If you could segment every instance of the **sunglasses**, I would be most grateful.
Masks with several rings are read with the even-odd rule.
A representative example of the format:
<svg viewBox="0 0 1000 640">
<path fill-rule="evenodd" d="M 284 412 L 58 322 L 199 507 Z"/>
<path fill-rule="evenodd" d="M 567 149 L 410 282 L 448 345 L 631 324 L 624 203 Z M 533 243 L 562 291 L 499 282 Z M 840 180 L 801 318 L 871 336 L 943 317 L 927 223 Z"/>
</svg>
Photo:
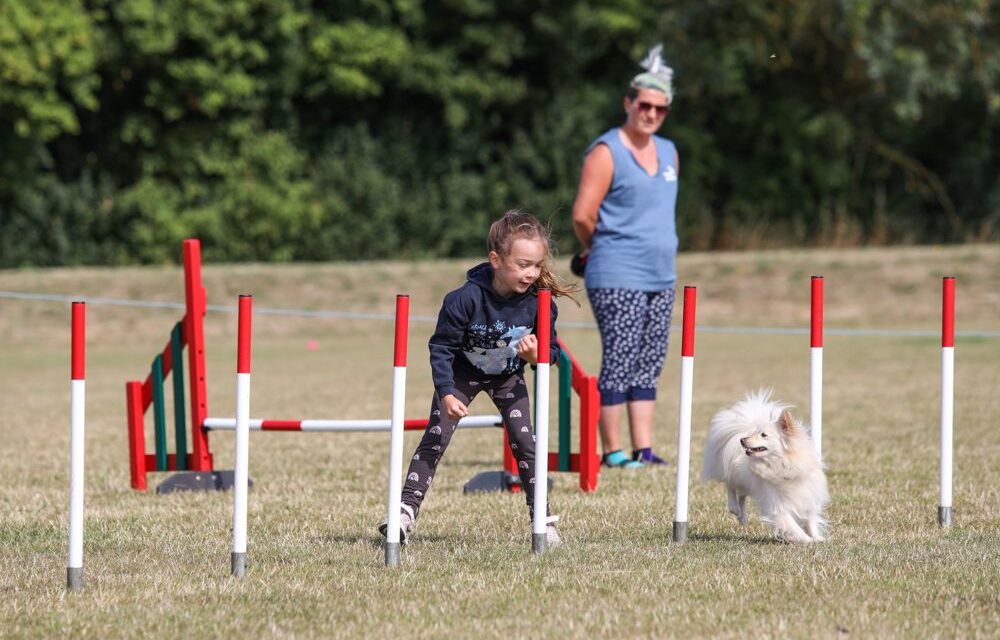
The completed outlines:
<svg viewBox="0 0 1000 640">
<path fill-rule="evenodd" d="M 637 104 L 638 110 L 644 113 L 654 109 L 657 117 L 664 117 L 669 113 L 670 109 L 669 105 L 657 105 L 644 101 L 639 101 Z"/>
</svg>

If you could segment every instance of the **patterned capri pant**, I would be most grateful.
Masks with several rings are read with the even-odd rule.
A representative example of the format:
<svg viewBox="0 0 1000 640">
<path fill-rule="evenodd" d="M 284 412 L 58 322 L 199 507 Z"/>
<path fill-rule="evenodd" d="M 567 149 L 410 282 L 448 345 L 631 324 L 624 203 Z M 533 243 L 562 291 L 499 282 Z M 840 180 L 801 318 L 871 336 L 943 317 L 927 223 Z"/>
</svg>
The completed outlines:
<svg viewBox="0 0 1000 640">
<path fill-rule="evenodd" d="M 492 376 L 484 375 L 477 379 L 467 380 L 455 379 L 456 397 L 467 405 L 481 392 L 487 392 L 503 418 L 512 453 L 517 463 L 524 494 L 530 513 L 533 505 L 535 466 L 535 437 L 532 429 L 528 390 L 523 373 L 516 373 L 509 376 Z M 401 498 L 402 503 L 412 508 L 416 516 L 431 484 L 437 467 L 457 427 L 457 421 L 449 418 L 442 405 L 436 392 L 432 401 L 430 420 L 408 468 Z"/>
<path fill-rule="evenodd" d="M 655 400 L 656 388 L 667 350 L 675 292 L 673 288 L 661 291 L 645 291 L 626 289 L 594 288 L 587 292 L 602 338 L 602 361 L 598 383 L 602 406 L 615 405 L 634 400 Z"/>
</svg>

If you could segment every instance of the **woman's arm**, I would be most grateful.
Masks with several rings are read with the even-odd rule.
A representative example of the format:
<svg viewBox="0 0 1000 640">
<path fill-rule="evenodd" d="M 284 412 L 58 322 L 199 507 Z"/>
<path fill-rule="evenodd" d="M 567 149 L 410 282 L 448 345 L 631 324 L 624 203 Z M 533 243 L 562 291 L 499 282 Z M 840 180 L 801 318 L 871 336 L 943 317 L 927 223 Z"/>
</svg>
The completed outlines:
<svg viewBox="0 0 1000 640">
<path fill-rule="evenodd" d="M 613 179 L 614 165 L 610 149 L 604 144 L 598 144 L 586 157 L 583 165 L 576 199 L 572 210 L 574 232 L 584 247 L 589 249 L 597 224 L 599 207 L 609 190 Z"/>
</svg>

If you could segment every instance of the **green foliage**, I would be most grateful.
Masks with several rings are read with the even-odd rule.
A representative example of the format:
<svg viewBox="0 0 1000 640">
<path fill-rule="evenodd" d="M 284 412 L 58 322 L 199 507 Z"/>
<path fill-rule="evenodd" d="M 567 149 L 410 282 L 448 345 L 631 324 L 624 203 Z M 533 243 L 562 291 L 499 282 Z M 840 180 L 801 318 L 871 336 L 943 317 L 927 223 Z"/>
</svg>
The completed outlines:
<svg viewBox="0 0 1000 640">
<path fill-rule="evenodd" d="M 0 123 L 13 124 L 13 131 L 3 134 L 48 141 L 62 134 L 77 134 L 80 128 L 76 112 L 80 109 L 96 109 L 98 104 L 95 94 L 97 84 L 94 24 L 78 0 L 5 0 L 0 6 Z"/>
<path fill-rule="evenodd" d="M 683 248 L 982 240 L 1000 235 L 997 144 L 1000 74 L 997 27 L 989 0 L 792 1 L 672 3 L 619 0 L 553 2 L 464 0 L 429 5 L 411 0 L 340 0 L 323 4 L 296 0 L 5 0 L 0 12 L 0 265 L 176 261 L 178 239 L 200 235 L 209 260 L 314 260 L 481 254 L 487 222 L 509 207 L 525 207 L 549 221 L 564 253 L 576 248 L 569 217 L 584 148 L 601 132 L 621 122 L 621 98 L 648 45 L 660 40 L 676 73 L 676 105 L 662 133 L 678 143 L 682 168 L 679 220 Z"/>
</svg>

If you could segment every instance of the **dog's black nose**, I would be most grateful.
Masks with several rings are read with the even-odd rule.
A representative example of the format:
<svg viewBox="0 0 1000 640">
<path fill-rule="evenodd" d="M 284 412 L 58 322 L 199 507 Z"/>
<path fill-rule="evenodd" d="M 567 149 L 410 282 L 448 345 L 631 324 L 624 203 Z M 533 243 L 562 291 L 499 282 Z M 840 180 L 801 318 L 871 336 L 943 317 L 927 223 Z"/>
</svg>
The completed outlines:
<svg viewBox="0 0 1000 640">
<path fill-rule="evenodd" d="M 745 439 L 747 438 L 742 438 L 740 439 L 740 443 L 744 448 L 747 446 L 745 442 Z"/>
</svg>

